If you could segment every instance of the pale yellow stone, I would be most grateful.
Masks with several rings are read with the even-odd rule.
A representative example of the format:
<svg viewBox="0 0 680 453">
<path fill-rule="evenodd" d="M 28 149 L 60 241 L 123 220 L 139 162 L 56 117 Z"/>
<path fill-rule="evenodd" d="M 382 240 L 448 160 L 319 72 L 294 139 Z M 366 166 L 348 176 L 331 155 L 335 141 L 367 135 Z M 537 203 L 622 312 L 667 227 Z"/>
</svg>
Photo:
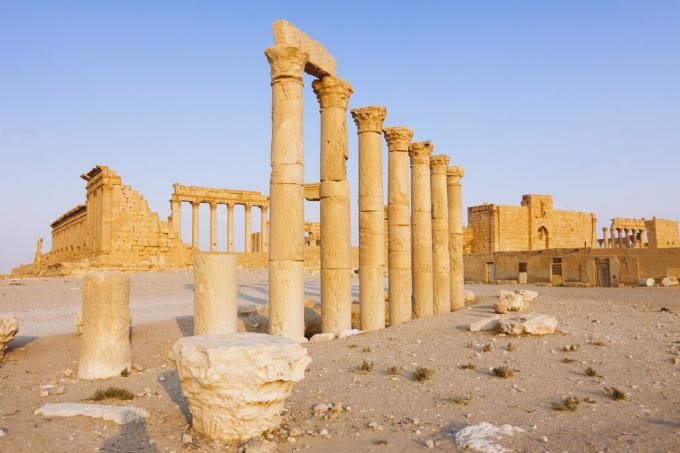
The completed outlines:
<svg viewBox="0 0 680 453">
<path fill-rule="evenodd" d="M 213 334 L 228 334 L 237 332 L 238 301 L 237 259 L 235 255 L 196 253 L 193 260 L 194 276 L 194 335 Z"/>
<path fill-rule="evenodd" d="M 208 438 L 228 442 L 241 443 L 278 427 L 281 422 L 281 413 L 295 383 L 303 379 L 305 369 L 311 361 L 305 349 L 292 339 L 253 333 L 183 337 L 174 344 L 172 354 L 176 363 L 182 391 L 188 400 L 192 416 L 192 428 Z"/>
<path fill-rule="evenodd" d="M 449 224 L 449 240 L 451 307 L 452 310 L 458 310 L 464 308 L 466 304 L 466 300 L 464 292 L 464 262 L 463 258 L 464 246 L 463 226 L 462 217 L 462 203 L 461 186 L 460 181 L 464 174 L 462 168 L 456 166 L 447 168 L 447 192 Z"/>
<path fill-rule="evenodd" d="M 449 159 L 446 155 L 431 156 L 430 164 L 431 170 L 432 223 L 433 259 L 433 301 L 435 314 L 442 314 L 451 312 L 451 303 L 449 239 L 449 219 L 447 193 L 447 177 L 446 172 Z"/>
<path fill-rule="evenodd" d="M 2 358 L 9 342 L 15 337 L 19 330 L 18 325 L 16 318 L 7 316 L 2 316 L 0 319 L 0 360 Z"/>
<path fill-rule="evenodd" d="M 129 330 L 130 319 L 129 310 L 129 277 L 122 273 L 108 272 L 91 274 L 84 277 L 82 290 L 83 298 L 81 348 L 78 375 L 80 379 L 102 379 L 119 376 L 123 371 L 132 369 L 132 355 Z"/>
</svg>

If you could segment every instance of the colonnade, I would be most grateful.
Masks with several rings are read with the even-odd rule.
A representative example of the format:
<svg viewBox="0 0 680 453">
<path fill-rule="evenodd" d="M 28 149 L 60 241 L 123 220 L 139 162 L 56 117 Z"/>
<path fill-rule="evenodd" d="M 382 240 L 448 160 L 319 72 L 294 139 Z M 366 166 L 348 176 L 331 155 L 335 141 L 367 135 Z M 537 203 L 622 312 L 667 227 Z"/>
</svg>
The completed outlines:
<svg viewBox="0 0 680 453">
<path fill-rule="evenodd" d="M 217 209 L 218 205 L 223 204 L 227 206 L 227 224 L 226 228 L 227 246 L 227 252 L 234 252 L 234 206 L 243 204 L 245 213 L 244 252 L 248 253 L 253 251 L 251 229 L 251 213 L 253 207 L 259 208 L 261 221 L 259 250 L 264 252 L 268 250 L 267 216 L 268 206 L 262 204 L 258 205 L 245 202 L 233 202 L 199 201 L 196 200 L 188 201 L 176 199 L 171 199 L 171 210 L 170 221 L 173 228 L 178 237 L 181 237 L 181 203 L 186 202 L 190 203 L 192 208 L 192 224 L 191 243 L 194 248 L 199 249 L 199 211 L 201 203 L 210 205 L 210 252 L 217 251 Z"/>
<path fill-rule="evenodd" d="M 461 168 L 447 168 L 448 156 L 432 156 L 433 145 L 428 141 L 412 143 L 413 131 L 402 127 L 382 128 L 388 110 L 381 106 L 369 106 L 350 110 L 357 128 L 359 145 L 359 265 L 361 330 L 377 330 L 385 327 L 384 274 L 388 262 L 389 324 L 395 326 L 409 320 L 446 312 L 463 307 L 462 210 L 460 195 Z M 271 69 L 272 119 L 270 194 L 269 302 L 270 334 L 302 339 L 304 332 L 304 182 L 302 116 L 303 76 L 306 72 L 316 77 L 311 86 L 319 101 L 321 120 L 320 167 L 321 267 L 321 306 L 322 332 L 340 335 L 351 327 L 351 256 L 349 186 L 346 175 L 346 162 L 348 158 L 346 111 L 353 88 L 335 75 L 335 61 L 321 45 L 287 23 L 280 29 L 275 22 L 275 46 L 264 51 Z M 385 137 L 388 149 L 388 198 L 386 223 L 383 188 L 381 134 Z M 385 256 L 385 233 L 389 250 Z"/>
<path fill-rule="evenodd" d="M 602 248 L 644 248 L 647 241 L 645 237 L 646 235 L 646 228 L 638 228 L 634 227 L 630 228 L 622 227 L 603 227 L 603 237 Z"/>
</svg>

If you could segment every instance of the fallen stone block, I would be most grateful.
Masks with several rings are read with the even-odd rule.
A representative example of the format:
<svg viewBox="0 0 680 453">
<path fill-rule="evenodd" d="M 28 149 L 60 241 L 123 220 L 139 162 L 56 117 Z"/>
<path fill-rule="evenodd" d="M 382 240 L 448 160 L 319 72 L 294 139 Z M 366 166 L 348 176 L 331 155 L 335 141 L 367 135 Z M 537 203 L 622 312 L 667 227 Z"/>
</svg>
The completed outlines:
<svg viewBox="0 0 680 453">
<path fill-rule="evenodd" d="M 523 298 L 525 302 L 530 302 L 537 298 L 539 294 L 535 291 L 523 289 L 519 289 L 521 290 L 515 290 L 514 293 L 519 295 Z"/>
<path fill-rule="evenodd" d="M 510 291 L 500 290 L 500 298 L 498 303 L 494 304 L 494 309 L 496 313 L 503 314 L 511 312 L 519 312 L 528 310 L 529 304 L 520 294 Z"/>
<path fill-rule="evenodd" d="M 182 390 L 188 401 L 192 415 L 194 429 L 208 438 L 232 442 L 245 442 L 278 427 L 281 422 L 281 413 L 295 383 L 304 378 L 304 370 L 311 361 L 306 350 L 295 339 L 254 333 L 207 335 L 180 338 L 173 346 L 172 355 L 176 362 Z"/>
<path fill-rule="evenodd" d="M 492 315 L 494 316 L 484 318 L 474 322 L 470 324 L 469 330 L 472 332 L 485 331 L 494 331 L 498 329 L 500 320 L 500 315 Z"/>
<path fill-rule="evenodd" d="M 655 280 L 652 278 L 641 278 L 639 281 L 639 286 L 644 287 L 652 287 L 656 286 Z"/>
<path fill-rule="evenodd" d="M 322 333 L 316 334 L 311 337 L 310 342 L 322 342 L 335 340 L 336 336 L 333 332 L 330 332 L 326 333 Z"/>
<path fill-rule="evenodd" d="M 523 429 L 506 424 L 500 426 L 496 426 L 486 422 L 482 422 L 475 425 L 468 426 L 462 429 L 455 434 L 455 440 L 456 446 L 463 450 L 470 450 L 488 453 L 501 453 L 511 451 L 496 443 L 503 436 L 511 436 L 515 433 L 523 433 Z"/>
<path fill-rule="evenodd" d="M 130 406 L 120 406 L 97 404 L 73 403 L 58 403 L 54 404 L 50 403 L 43 406 L 35 411 L 35 415 L 42 415 L 48 417 L 64 417 L 85 416 L 112 421 L 120 425 L 137 422 L 141 421 L 149 415 L 147 411 L 141 408 Z"/>
<path fill-rule="evenodd" d="M 363 333 L 363 331 L 358 329 L 350 329 L 346 330 L 343 330 L 340 334 L 339 338 L 343 338 L 351 336 L 356 335 Z"/>
<path fill-rule="evenodd" d="M 464 292 L 464 296 L 465 306 L 470 305 L 475 302 L 477 298 L 474 292 L 470 290 L 465 289 Z"/>
<path fill-rule="evenodd" d="M 9 342 L 15 337 L 18 332 L 18 324 L 16 318 L 8 316 L 0 317 L 0 360 L 2 358 Z"/>
<path fill-rule="evenodd" d="M 675 277 L 664 277 L 661 282 L 661 285 L 665 287 L 672 287 L 680 285 L 680 281 Z"/>
<path fill-rule="evenodd" d="M 528 313 L 520 316 L 505 316 L 500 319 L 499 330 L 504 333 L 514 335 L 520 335 L 524 334 L 535 335 L 544 335 L 554 333 L 557 326 L 557 319 L 552 315 Z"/>
</svg>

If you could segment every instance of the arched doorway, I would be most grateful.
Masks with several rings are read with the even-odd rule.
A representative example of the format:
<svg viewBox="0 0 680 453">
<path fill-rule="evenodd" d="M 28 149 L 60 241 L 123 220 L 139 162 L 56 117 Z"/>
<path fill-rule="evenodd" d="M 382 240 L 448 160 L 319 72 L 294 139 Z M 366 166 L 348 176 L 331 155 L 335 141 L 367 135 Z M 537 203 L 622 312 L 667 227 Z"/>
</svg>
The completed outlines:
<svg viewBox="0 0 680 453">
<path fill-rule="evenodd" d="M 549 247 L 549 234 L 547 228 L 543 226 L 542 226 L 538 229 L 537 244 L 537 249 L 539 250 L 548 249 Z"/>
</svg>

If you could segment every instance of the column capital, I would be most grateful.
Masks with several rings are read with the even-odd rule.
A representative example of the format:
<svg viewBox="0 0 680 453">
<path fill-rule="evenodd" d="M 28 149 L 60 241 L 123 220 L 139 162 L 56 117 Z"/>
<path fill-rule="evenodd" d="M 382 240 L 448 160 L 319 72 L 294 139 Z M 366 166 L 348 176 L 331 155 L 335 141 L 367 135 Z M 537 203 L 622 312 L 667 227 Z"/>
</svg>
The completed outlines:
<svg viewBox="0 0 680 453">
<path fill-rule="evenodd" d="M 368 106 L 366 107 L 351 109 L 351 114 L 358 129 L 358 133 L 360 134 L 364 132 L 375 132 L 379 134 L 381 133 L 383 122 L 387 113 L 387 109 L 382 106 Z"/>
<path fill-rule="evenodd" d="M 433 172 L 438 173 L 447 173 L 447 167 L 449 163 L 449 157 L 446 155 L 434 155 L 436 156 L 431 156 L 430 161 L 430 167 Z"/>
<path fill-rule="evenodd" d="M 312 82 L 312 88 L 317 97 L 321 109 L 330 108 L 337 108 L 346 109 L 350 98 L 353 92 L 351 85 L 347 82 L 339 78 L 332 76 L 326 76 Z"/>
<path fill-rule="evenodd" d="M 430 141 L 423 141 L 419 142 L 415 142 L 410 144 L 409 149 L 409 153 L 411 160 L 411 164 L 425 164 L 429 165 L 430 158 L 434 147 Z"/>
<path fill-rule="evenodd" d="M 383 129 L 383 135 L 387 143 L 389 152 L 401 151 L 408 152 L 410 142 L 414 134 L 413 130 L 405 127 L 388 127 Z"/>
<path fill-rule="evenodd" d="M 276 46 L 268 49 L 264 52 L 270 65 L 271 71 L 271 80 L 272 84 L 285 79 L 294 79 L 299 80 L 302 84 L 302 78 L 304 73 L 304 69 L 309 57 L 307 53 L 296 47 L 282 46 Z"/>
<path fill-rule="evenodd" d="M 453 167 L 448 167 L 447 172 L 447 177 L 452 178 L 457 178 L 459 181 L 464 175 L 464 171 L 461 167 L 457 166 L 451 166 Z"/>
<path fill-rule="evenodd" d="M 191 201 L 192 208 L 194 208 L 198 207 L 201 203 L 202 202 L 196 201 Z"/>
</svg>

